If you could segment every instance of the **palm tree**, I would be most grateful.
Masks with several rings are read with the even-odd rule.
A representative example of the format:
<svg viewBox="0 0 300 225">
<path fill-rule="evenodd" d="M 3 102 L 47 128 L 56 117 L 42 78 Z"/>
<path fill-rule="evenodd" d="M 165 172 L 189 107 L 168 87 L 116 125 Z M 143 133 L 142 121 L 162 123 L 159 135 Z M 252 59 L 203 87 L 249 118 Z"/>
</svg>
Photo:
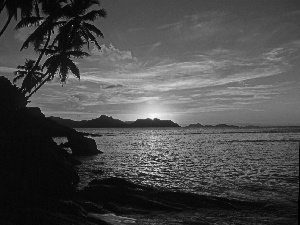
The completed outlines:
<svg viewBox="0 0 300 225">
<path fill-rule="evenodd" d="M 99 0 L 72 0 L 71 3 L 63 7 L 62 11 L 67 21 L 64 25 L 60 28 L 59 33 L 54 41 L 54 45 L 56 42 L 59 46 L 63 46 L 70 45 L 75 49 L 79 50 L 85 45 L 89 46 L 90 42 L 94 43 L 99 49 L 101 49 L 100 45 L 99 45 L 95 36 L 104 38 L 102 31 L 92 24 L 87 22 L 92 22 L 99 18 L 106 18 L 107 14 L 104 9 L 93 10 L 89 12 L 87 12 L 89 8 L 95 5 L 100 5 Z"/>
<path fill-rule="evenodd" d="M 46 68 L 46 72 L 43 76 L 44 80 L 26 97 L 30 97 L 46 82 L 54 79 L 55 75 L 58 74 L 61 84 L 65 84 L 69 74 L 69 72 L 72 72 L 75 77 L 79 79 L 80 79 L 80 72 L 77 66 L 70 58 L 73 57 L 78 58 L 82 58 L 90 55 L 88 53 L 77 50 L 67 49 L 63 49 L 59 48 L 56 46 L 50 46 L 52 47 L 45 50 L 45 54 L 50 56 L 45 62 L 42 69 Z"/>
<path fill-rule="evenodd" d="M 26 17 L 21 20 L 17 25 L 15 29 L 19 29 L 24 27 L 33 26 L 38 26 L 36 30 L 31 34 L 29 36 L 22 45 L 21 50 L 28 48 L 29 44 L 33 44 L 34 50 L 40 53 L 38 58 L 34 65 L 29 72 L 27 76 L 32 76 L 31 72 L 32 73 L 39 69 L 39 65 L 41 61 L 46 49 L 50 42 L 51 36 L 54 32 L 54 29 L 58 26 L 64 23 L 63 21 L 58 21 L 62 15 L 61 12 L 61 3 L 67 2 L 64 0 L 43 0 L 41 3 L 42 12 L 45 17 L 40 17 L 39 15 L 35 16 Z M 45 74 L 41 79 L 42 81 L 45 76 Z"/>
<path fill-rule="evenodd" d="M 37 86 L 38 83 L 41 82 L 42 76 L 44 75 L 42 72 L 42 68 L 39 66 L 35 66 L 35 61 L 30 59 L 26 59 L 26 61 L 24 65 L 23 66 L 19 65 L 17 68 L 18 70 L 13 73 L 17 76 L 13 79 L 14 84 L 17 80 L 22 79 L 23 79 L 22 85 L 21 88 L 20 88 L 23 93 L 27 93 L 31 91 L 33 87 Z M 31 70 L 35 67 L 35 69 L 34 71 Z"/>
<path fill-rule="evenodd" d="M 61 21 L 61 17 L 63 16 L 62 11 L 62 3 L 66 2 L 66 0 L 43 0 L 41 4 L 41 10 L 44 16 L 42 17 L 38 15 L 36 16 L 29 16 L 24 18 L 17 24 L 15 29 L 18 30 L 18 29 L 30 26 L 38 26 L 36 30 L 32 33 L 29 36 L 22 45 L 21 50 L 28 48 L 29 44 L 33 45 L 35 51 L 39 51 L 41 47 L 47 48 L 49 43 L 51 34 L 53 34 L 55 29 L 56 28 L 66 23 L 65 21 Z"/>
<path fill-rule="evenodd" d="M 18 14 L 18 9 L 22 10 L 21 11 L 21 18 L 30 17 L 32 14 L 34 10 L 36 14 L 39 14 L 38 1 L 39 0 L 2 0 L 0 6 L 0 14 L 5 7 L 6 9 L 8 14 L 8 18 L 5 24 L 1 30 L 0 32 L 0 36 L 2 36 L 4 32 L 7 28 L 13 17 L 17 20 Z"/>
<path fill-rule="evenodd" d="M 33 45 L 35 51 L 39 52 L 39 56 L 35 63 L 27 73 L 26 76 L 33 77 L 35 72 L 40 70 L 39 65 L 44 55 L 51 56 L 47 59 L 42 67 L 47 69 L 46 73 L 41 76 L 35 85 L 30 88 L 24 89 L 27 85 L 26 84 L 22 85 L 23 89 L 29 93 L 28 98 L 34 93 L 46 82 L 52 79 L 57 73 L 59 75 L 61 83 L 65 84 L 68 77 L 68 73 L 71 72 L 78 78 L 80 78 L 79 70 L 75 63 L 69 58 L 74 57 L 80 58 L 89 55 L 81 50 L 86 44 L 89 50 L 90 43 L 94 43 L 99 49 L 101 48 L 95 37 L 103 37 L 102 33 L 97 27 L 90 23 L 101 17 L 106 18 L 106 11 L 103 9 L 87 10 L 96 5 L 100 5 L 99 0 L 25 0 L 28 1 L 35 1 L 38 9 L 35 15 L 24 16 L 21 21 L 17 24 L 16 29 L 18 29 L 29 26 L 37 26 L 36 30 L 32 33 L 29 36 L 23 44 L 21 50 L 28 48 L 29 45 Z M 57 29 L 58 33 L 53 39 L 52 43 L 50 43 L 52 37 L 56 32 Z M 31 92 L 32 87 L 37 87 Z M 15 1 L 23 1 L 21 0 L 12 0 Z M 1 0 L 5 2 L 9 0 Z"/>
</svg>

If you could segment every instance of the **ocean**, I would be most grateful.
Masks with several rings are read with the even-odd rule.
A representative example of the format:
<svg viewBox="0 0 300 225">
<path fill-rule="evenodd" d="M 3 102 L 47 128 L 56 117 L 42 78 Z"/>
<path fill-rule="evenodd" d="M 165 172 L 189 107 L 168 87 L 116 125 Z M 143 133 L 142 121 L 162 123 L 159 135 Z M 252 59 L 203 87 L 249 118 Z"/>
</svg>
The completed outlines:
<svg viewBox="0 0 300 225">
<path fill-rule="evenodd" d="M 230 199 L 257 201 L 269 201 L 284 204 L 297 203 L 299 196 L 299 153 L 300 129 L 286 128 L 179 128 L 144 128 L 110 129 L 76 129 L 82 132 L 103 135 L 98 137 L 92 137 L 96 141 L 98 148 L 104 153 L 90 157 L 81 157 L 80 161 L 84 163 L 78 167 L 81 180 L 78 189 L 82 188 L 94 179 L 108 177 L 118 177 L 127 179 L 135 183 L 173 190 L 223 197 Z"/>
</svg>

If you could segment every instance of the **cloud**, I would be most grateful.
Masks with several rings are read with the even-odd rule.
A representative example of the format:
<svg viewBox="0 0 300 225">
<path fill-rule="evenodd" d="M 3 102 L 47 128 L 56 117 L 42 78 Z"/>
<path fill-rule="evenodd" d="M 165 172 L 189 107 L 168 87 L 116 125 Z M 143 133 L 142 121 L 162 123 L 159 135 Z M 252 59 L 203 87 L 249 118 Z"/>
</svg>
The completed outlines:
<svg viewBox="0 0 300 225">
<path fill-rule="evenodd" d="M 16 68 L 2 67 L 0 65 L 0 72 L 8 73 L 12 73 L 16 71 Z"/>
<path fill-rule="evenodd" d="M 135 59 L 132 55 L 131 51 L 122 51 L 116 48 L 111 44 L 107 48 L 105 45 L 101 45 L 101 49 L 100 51 L 95 47 L 91 50 L 92 54 L 96 56 L 100 56 L 100 57 L 114 62 L 124 60 L 133 60 Z"/>
<path fill-rule="evenodd" d="M 161 46 L 162 43 L 161 42 L 157 42 L 152 45 L 150 47 L 148 51 L 149 53 L 153 51 L 158 47 Z"/>
<path fill-rule="evenodd" d="M 157 61 L 156 64 L 148 64 L 144 62 L 144 66 L 134 68 L 125 66 L 121 69 L 119 68 L 105 72 L 90 71 L 82 74 L 82 80 L 88 81 L 101 84 L 106 84 L 102 87 L 105 89 L 111 89 L 117 87 L 125 87 L 135 91 L 139 90 L 145 92 L 161 92 L 187 90 L 225 85 L 232 83 L 242 82 L 260 78 L 274 76 L 287 71 L 288 64 L 280 59 L 285 58 L 281 55 L 286 52 L 280 48 L 276 49 L 272 49 L 255 57 L 248 57 L 247 54 L 237 53 L 233 51 L 222 49 L 215 49 L 202 55 L 199 59 L 198 55 L 193 61 L 167 61 L 161 60 L 161 62 Z"/>
<path fill-rule="evenodd" d="M 225 12 L 217 11 L 210 11 L 208 12 L 185 16 L 178 21 L 174 23 L 166 24 L 159 26 L 158 29 L 167 30 L 171 32 L 172 41 L 191 41 L 203 38 L 208 38 L 212 36 L 216 36 L 218 33 L 226 31 L 224 24 L 225 18 L 229 15 Z"/>
<path fill-rule="evenodd" d="M 121 84 L 100 84 L 100 88 L 102 89 L 106 89 L 121 88 L 125 86 Z"/>
</svg>

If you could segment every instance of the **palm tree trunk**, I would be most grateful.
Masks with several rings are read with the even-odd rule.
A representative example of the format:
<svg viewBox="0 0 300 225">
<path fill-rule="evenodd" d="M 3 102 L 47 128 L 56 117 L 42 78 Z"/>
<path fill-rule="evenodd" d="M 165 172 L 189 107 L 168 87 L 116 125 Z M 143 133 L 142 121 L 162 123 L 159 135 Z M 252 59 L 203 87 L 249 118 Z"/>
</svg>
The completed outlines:
<svg viewBox="0 0 300 225">
<path fill-rule="evenodd" d="M 47 40 L 42 51 L 39 56 L 39 57 L 34 66 L 32 70 L 33 72 L 34 70 L 39 64 L 45 52 L 46 48 L 47 48 L 50 41 L 51 33 L 51 31 L 48 31 L 48 35 Z"/>
<path fill-rule="evenodd" d="M 50 32 L 49 30 L 47 40 L 41 53 L 40 54 L 38 59 L 32 69 L 28 74 L 29 76 L 31 72 L 32 74 L 35 69 L 39 64 L 41 60 L 50 41 L 51 34 L 51 30 Z M 28 100 L 39 88 L 40 90 L 40 87 L 47 81 L 47 77 L 45 80 L 41 82 L 39 86 L 30 93 L 27 97 Z M 47 75 L 47 73 L 45 73 L 43 77 L 41 79 L 45 78 Z"/>
<path fill-rule="evenodd" d="M 42 82 L 37 86 L 39 87 L 37 87 L 27 96 L 25 97 L 28 99 L 38 90 L 45 84 L 48 79 L 49 78 L 45 76 L 49 75 L 47 74 L 49 73 L 45 73 L 45 74 L 42 79 L 45 77 L 46 77 Z"/>
<path fill-rule="evenodd" d="M 0 32 L 0 37 L 1 37 L 8 26 L 13 16 L 13 14 L 9 15 L 9 17 L 6 23 Z"/>
<path fill-rule="evenodd" d="M 4 8 L 6 4 L 6 1 L 8 0 L 1 0 L 0 5 L 1 9 L 0 7 L 0 14 Z"/>
</svg>

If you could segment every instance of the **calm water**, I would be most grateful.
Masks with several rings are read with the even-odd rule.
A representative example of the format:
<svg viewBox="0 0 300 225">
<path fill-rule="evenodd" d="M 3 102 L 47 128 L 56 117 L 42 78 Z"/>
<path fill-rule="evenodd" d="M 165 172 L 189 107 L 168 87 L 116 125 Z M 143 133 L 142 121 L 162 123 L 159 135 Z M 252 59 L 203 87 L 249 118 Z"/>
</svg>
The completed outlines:
<svg viewBox="0 0 300 225">
<path fill-rule="evenodd" d="M 207 129 L 187 129 L 183 128 L 161 129 L 78 129 L 81 131 L 104 135 L 100 137 L 93 137 L 96 141 L 99 149 L 105 153 L 93 157 L 81 158 L 84 163 L 79 168 L 82 181 L 80 188 L 92 179 L 97 178 L 114 176 L 126 178 L 136 183 L 140 183 L 158 187 L 237 199 L 258 200 L 270 200 L 278 202 L 294 202 L 298 200 L 299 190 L 299 151 L 300 131 L 288 129 Z"/>
</svg>

